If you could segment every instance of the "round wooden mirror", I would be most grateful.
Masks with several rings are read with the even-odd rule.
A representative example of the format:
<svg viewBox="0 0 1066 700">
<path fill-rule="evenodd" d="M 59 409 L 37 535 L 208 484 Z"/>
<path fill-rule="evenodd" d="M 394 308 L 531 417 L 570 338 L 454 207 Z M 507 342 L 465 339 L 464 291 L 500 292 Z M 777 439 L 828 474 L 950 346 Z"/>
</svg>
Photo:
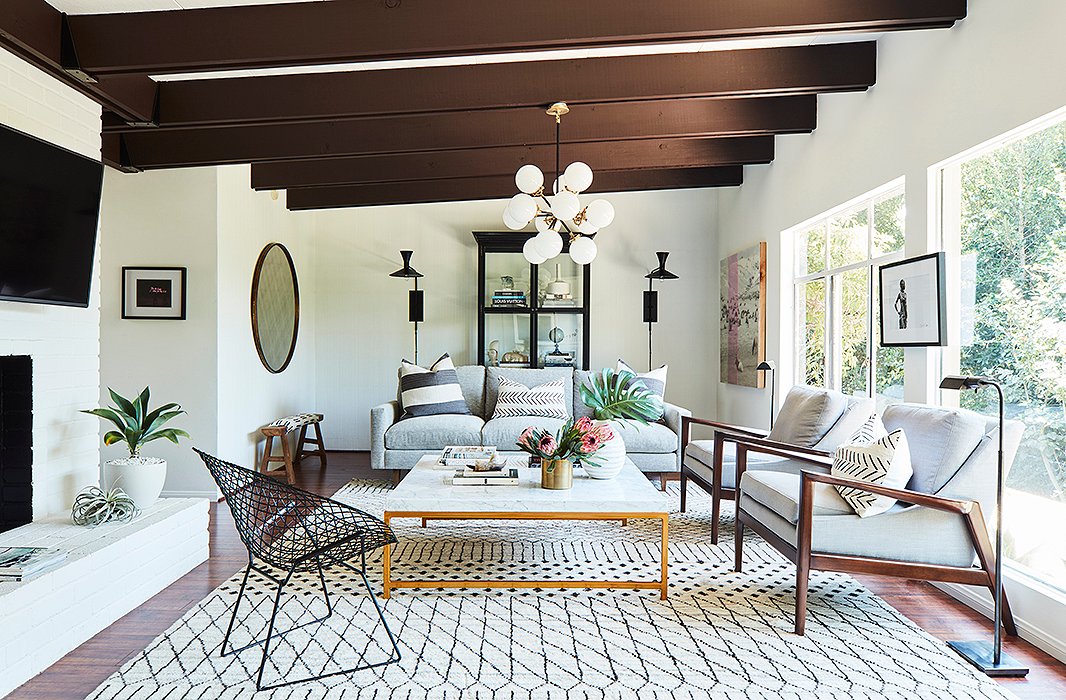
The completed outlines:
<svg viewBox="0 0 1066 700">
<path fill-rule="evenodd" d="M 259 257 L 254 270 L 251 293 L 251 321 L 254 340 L 258 354 L 264 366 L 272 373 L 280 373 L 287 367 L 294 353 L 298 336 L 300 305 L 298 283 L 294 263 L 287 249 L 281 243 L 271 243 L 264 248 Z"/>
</svg>

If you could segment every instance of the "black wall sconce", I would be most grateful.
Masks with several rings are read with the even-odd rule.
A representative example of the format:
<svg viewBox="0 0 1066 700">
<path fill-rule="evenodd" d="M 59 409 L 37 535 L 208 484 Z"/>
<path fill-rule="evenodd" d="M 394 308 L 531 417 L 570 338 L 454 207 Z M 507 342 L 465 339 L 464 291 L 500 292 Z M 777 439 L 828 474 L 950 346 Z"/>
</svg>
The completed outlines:
<svg viewBox="0 0 1066 700">
<path fill-rule="evenodd" d="M 412 250 L 400 250 L 403 265 L 402 268 L 390 274 L 389 277 L 402 278 L 409 278 L 414 280 L 414 288 L 409 291 L 409 321 L 414 323 L 414 354 L 413 363 L 418 364 L 418 324 L 424 320 L 424 291 L 418 289 L 418 279 L 424 276 L 411 266 Z"/>
<path fill-rule="evenodd" d="M 670 280 L 679 279 L 679 276 L 666 269 L 666 262 L 669 252 L 656 252 L 659 265 L 645 276 L 649 281 L 648 290 L 643 293 L 643 321 L 648 324 L 648 358 L 649 371 L 653 370 L 653 325 L 658 319 L 658 293 L 653 286 L 654 280 Z"/>
</svg>

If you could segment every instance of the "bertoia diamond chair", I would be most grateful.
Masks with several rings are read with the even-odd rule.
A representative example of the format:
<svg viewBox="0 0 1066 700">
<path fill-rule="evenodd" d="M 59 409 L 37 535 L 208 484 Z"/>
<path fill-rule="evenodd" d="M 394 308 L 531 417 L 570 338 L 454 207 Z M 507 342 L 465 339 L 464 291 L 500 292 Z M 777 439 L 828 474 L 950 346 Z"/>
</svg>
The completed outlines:
<svg viewBox="0 0 1066 700">
<path fill-rule="evenodd" d="M 400 661 L 400 650 L 366 577 L 366 552 L 397 542 L 392 532 L 382 521 L 351 506 L 282 483 L 275 479 L 218 459 L 199 450 L 194 450 L 202 459 L 218 485 L 232 513 L 237 531 L 248 551 L 249 559 L 221 648 L 223 657 L 259 645 L 264 647 L 256 678 L 257 689 L 265 690 L 381 666 Z M 326 583 L 324 569 L 334 565 L 359 573 L 393 649 L 388 659 L 318 675 L 263 685 L 264 668 L 270 655 L 271 640 L 308 625 L 324 621 L 334 613 Z M 235 649 L 229 642 L 252 569 L 278 585 L 265 637 Z M 284 590 L 298 572 L 317 572 L 326 604 L 327 614 L 283 631 L 274 632 Z M 358 567 L 351 564 L 358 559 Z"/>
</svg>

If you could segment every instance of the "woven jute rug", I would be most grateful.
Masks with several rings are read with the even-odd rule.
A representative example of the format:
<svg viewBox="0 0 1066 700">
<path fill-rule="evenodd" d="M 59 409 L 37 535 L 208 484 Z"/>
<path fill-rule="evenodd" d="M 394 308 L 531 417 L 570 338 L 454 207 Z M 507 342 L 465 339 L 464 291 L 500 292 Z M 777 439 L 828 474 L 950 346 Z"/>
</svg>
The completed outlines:
<svg viewBox="0 0 1066 700">
<path fill-rule="evenodd" d="M 218 653 L 240 583 L 239 575 L 217 589 L 89 695 L 95 700 L 175 700 L 179 698 L 406 699 L 609 700 L 627 698 L 1013 698 L 848 575 L 813 573 L 806 636 L 793 634 L 794 567 L 754 535 L 747 543 L 744 573 L 732 572 L 732 524 L 727 506 L 720 545 L 709 544 L 710 501 L 694 488 L 688 514 L 674 513 L 670 525 L 670 596 L 663 602 L 656 591 L 536 589 L 398 590 L 382 605 L 403 653 L 400 663 L 258 693 L 253 680 L 261 658 L 258 646 L 223 658 Z M 400 543 L 394 552 L 396 578 L 657 578 L 660 529 L 655 521 L 605 522 L 466 522 L 393 520 Z M 326 621 L 301 627 L 276 641 L 263 678 L 267 684 L 387 659 L 391 648 L 359 576 L 335 570 L 327 574 L 335 611 Z M 238 647 L 264 634 L 275 590 L 268 580 L 251 577 L 251 605 L 245 603 L 233 638 Z M 299 580 L 278 618 L 278 629 L 292 628 L 326 612 L 317 576 Z M 383 513 L 386 485 L 353 481 L 335 496 L 375 515 Z M 381 594 L 380 551 L 368 563 L 371 585 Z"/>
</svg>

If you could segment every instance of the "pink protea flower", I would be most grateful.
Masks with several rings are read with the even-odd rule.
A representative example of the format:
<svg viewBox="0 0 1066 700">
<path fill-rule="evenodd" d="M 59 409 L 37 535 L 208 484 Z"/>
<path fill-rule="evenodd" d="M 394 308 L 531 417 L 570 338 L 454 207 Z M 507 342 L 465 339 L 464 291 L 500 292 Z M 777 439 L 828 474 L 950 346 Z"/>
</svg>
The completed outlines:
<svg viewBox="0 0 1066 700">
<path fill-rule="evenodd" d="M 601 442 L 608 442 L 614 438 L 614 432 L 608 424 L 604 423 L 595 427 L 594 433 Z"/>
<path fill-rule="evenodd" d="M 531 447 L 533 440 L 533 429 L 531 425 L 525 429 L 521 434 L 518 440 L 520 444 L 530 445 Z"/>
<path fill-rule="evenodd" d="M 586 433 L 594 428 L 593 421 L 587 416 L 578 419 L 575 423 L 574 428 L 580 433 Z"/>
<path fill-rule="evenodd" d="M 581 441 L 581 451 L 585 454 L 591 454 L 598 450 L 603 444 L 595 433 L 590 432 L 584 436 Z"/>
<path fill-rule="evenodd" d="M 556 439 L 551 434 L 545 434 L 540 439 L 538 446 L 539 451 L 544 455 L 550 455 L 554 453 L 557 447 Z"/>
</svg>

